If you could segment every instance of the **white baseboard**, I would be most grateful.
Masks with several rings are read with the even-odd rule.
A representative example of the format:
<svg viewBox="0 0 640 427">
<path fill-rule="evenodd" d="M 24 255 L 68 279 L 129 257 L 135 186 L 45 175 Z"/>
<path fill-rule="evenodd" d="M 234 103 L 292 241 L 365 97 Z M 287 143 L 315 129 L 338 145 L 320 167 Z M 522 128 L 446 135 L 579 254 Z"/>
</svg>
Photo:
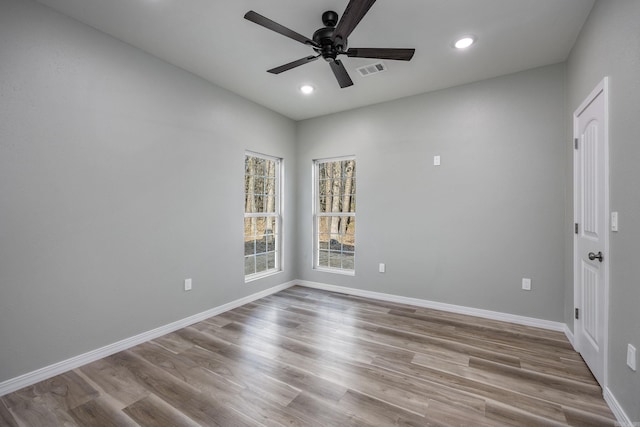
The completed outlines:
<svg viewBox="0 0 640 427">
<path fill-rule="evenodd" d="M 604 390 L 603 396 L 613 413 L 621 427 L 636 427 L 640 424 L 632 422 L 619 403 L 608 387 L 607 386 Z"/>
<path fill-rule="evenodd" d="M 556 331 L 565 332 L 565 325 L 564 323 L 510 314 L 444 303 L 421 299 L 376 292 L 309 281 L 298 280 L 296 283 L 301 286 L 358 296 L 374 299 L 417 306 L 461 314 L 508 322 L 528 326 L 536 327 Z"/>
<path fill-rule="evenodd" d="M 565 335 L 571 344 L 575 351 L 576 350 L 577 351 L 576 347 L 575 342 L 574 334 L 573 333 L 565 323 L 564 325 L 564 331 Z"/>
<path fill-rule="evenodd" d="M 84 365 L 169 333 L 238 307 L 264 297 L 288 288 L 296 284 L 296 281 L 291 281 L 236 300 L 208 310 L 171 323 L 88 352 L 16 377 L 0 383 L 0 396 L 4 395 Z"/>
</svg>

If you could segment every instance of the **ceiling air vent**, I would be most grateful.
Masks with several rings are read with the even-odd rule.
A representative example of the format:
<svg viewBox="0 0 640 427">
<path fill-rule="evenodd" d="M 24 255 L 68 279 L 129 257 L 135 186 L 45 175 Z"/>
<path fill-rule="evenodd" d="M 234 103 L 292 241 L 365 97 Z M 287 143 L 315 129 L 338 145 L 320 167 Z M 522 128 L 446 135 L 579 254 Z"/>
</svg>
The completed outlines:
<svg viewBox="0 0 640 427">
<path fill-rule="evenodd" d="M 373 74 L 379 73 L 388 70 L 383 62 L 379 62 L 373 64 L 361 67 L 357 69 L 360 75 L 364 77 L 369 76 Z"/>
</svg>

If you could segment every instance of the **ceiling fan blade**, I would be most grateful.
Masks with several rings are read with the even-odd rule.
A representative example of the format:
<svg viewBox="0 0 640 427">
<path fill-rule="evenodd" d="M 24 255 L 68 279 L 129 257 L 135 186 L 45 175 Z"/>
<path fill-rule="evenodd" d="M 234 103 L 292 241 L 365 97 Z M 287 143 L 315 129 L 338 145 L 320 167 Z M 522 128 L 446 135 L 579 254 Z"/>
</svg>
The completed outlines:
<svg viewBox="0 0 640 427">
<path fill-rule="evenodd" d="M 354 85 L 347 71 L 344 66 L 340 60 L 336 60 L 329 63 L 331 68 L 341 88 L 345 88 Z"/>
<path fill-rule="evenodd" d="M 283 72 L 308 63 L 317 60 L 320 55 L 316 56 L 309 56 L 289 63 L 266 71 L 273 74 L 279 74 Z"/>
<path fill-rule="evenodd" d="M 349 48 L 345 54 L 349 57 L 372 58 L 381 59 L 410 61 L 415 53 L 415 49 L 401 48 Z"/>
<path fill-rule="evenodd" d="M 253 11 L 249 11 L 243 17 L 248 20 L 264 27 L 285 36 L 304 44 L 312 45 L 313 47 L 318 45 L 310 39 L 300 34 L 257 13 Z"/>
<path fill-rule="evenodd" d="M 340 42 L 342 40 L 346 40 L 351 33 L 369 10 L 376 0 L 350 0 L 338 24 L 337 25 L 333 35 L 333 40 L 337 42 L 337 44 L 343 46 Z"/>
</svg>

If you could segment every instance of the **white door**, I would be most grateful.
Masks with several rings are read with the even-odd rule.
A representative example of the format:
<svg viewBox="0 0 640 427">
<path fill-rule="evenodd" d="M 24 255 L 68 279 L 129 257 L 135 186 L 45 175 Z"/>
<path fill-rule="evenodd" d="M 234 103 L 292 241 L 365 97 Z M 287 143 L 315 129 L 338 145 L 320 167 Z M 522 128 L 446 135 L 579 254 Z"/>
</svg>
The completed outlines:
<svg viewBox="0 0 640 427">
<path fill-rule="evenodd" d="M 607 79 L 605 78 L 574 113 L 574 134 L 575 140 L 574 169 L 575 225 L 576 229 L 574 251 L 575 296 L 576 318 L 574 325 L 576 347 L 600 384 L 605 387 L 605 369 L 608 314 L 607 310 L 609 253 L 608 248 L 608 158 Z"/>
</svg>

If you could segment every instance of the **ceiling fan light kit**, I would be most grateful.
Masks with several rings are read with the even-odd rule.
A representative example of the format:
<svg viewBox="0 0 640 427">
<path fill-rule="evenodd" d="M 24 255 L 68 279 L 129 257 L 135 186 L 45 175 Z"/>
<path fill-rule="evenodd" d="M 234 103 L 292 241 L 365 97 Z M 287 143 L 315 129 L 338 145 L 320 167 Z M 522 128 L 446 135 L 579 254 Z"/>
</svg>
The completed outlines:
<svg viewBox="0 0 640 427">
<path fill-rule="evenodd" d="M 273 74 L 279 74 L 283 72 L 314 61 L 321 57 L 328 63 L 342 89 L 354 85 L 344 65 L 338 56 L 343 55 L 351 57 L 410 61 L 416 49 L 402 48 L 348 48 L 348 37 L 373 5 L 376 0 L 350 0 L 340 20 L 338 20 L 338 14 L 334 11 L 325 11 L 322 16 L 323 27 L 315 31 L 311 39 L 304 36 L 253 11 L 246 12 L 244 18 L 259 25 L 304 44 L 308 45 L 315 51 L 316 55 L 308 56 L 266 71 Z"/>
</svg>

